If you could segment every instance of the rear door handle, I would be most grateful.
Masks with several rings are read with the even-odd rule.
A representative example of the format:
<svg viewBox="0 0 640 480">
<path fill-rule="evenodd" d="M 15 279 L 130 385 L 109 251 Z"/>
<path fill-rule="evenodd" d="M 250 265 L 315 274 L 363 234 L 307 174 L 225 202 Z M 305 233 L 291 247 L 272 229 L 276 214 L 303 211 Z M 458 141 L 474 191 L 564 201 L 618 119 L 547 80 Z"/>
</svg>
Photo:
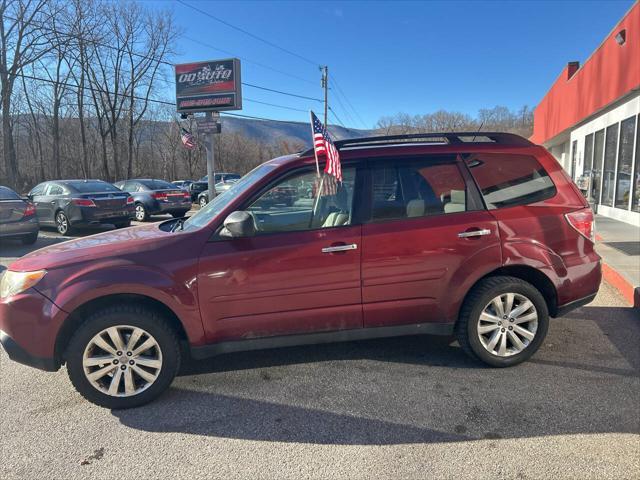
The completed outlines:
<svg viewBox="0 0 640 480">
<path fill-rule="evenodd" d="M 459 233 L 458 232 L 458 237 L 461 238 L 477 237 L 482 236 L 490 235 L 491 234 L 491 230 L 487 229 L 479 229 L 475 230 L 469 230 Z"/>
<path fill-rule="evenodd" d="M 352 250 L 356 250 L 357 248 L 357 244 L 345 244 L 341 245 L 336 245 L 322 248 L 322 253 L 330 253 L 347 251 Z"/>
</svg>

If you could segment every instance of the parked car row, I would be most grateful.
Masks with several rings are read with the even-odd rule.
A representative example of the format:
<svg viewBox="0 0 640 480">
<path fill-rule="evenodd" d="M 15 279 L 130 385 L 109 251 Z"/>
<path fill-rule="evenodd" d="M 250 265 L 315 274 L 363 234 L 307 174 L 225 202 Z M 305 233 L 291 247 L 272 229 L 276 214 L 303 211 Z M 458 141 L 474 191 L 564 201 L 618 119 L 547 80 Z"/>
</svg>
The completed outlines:
<svg viewBox="0 0 640 480">
<path fill-rule="evenodd" d="M 170 214 L 176 218 L 183 217 L 190 209 L 193 201 L 198 201 L 202 207 L 209 201 L 207 189 L 207 176 L 198 181 L 184 180 L 172 182 L 156 179 L 135 179 L 120 181 L 113 184 L 98 179 L 84 180 L 54 180 L 41 183 L 36 186 L 23 197 L 8 187 L 0 186 L 0 238 L 17 238 L 27 244 L 36 242 L 39 227 L 54 227 L 61 235 L 70 235 L 76 228 L 102 224 L 114 224 L 118 229 L 130 226 L 131 220 L 146 221 L 153 214 Z M 215 190 L 221 192 L 229 188 L 232 182 L 240 178 L 239 174 L 219 173 L 214 176 L 219 183 Z M 198 195 L 205 193 L 200 199 Z"/>
</svg>

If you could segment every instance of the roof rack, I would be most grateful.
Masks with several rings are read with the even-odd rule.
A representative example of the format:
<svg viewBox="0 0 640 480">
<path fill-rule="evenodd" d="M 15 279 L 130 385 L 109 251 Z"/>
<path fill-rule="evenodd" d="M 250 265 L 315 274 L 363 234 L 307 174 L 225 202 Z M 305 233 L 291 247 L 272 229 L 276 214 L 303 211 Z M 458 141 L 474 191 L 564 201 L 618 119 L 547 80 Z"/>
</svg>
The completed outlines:
<svg viewBox="0 0 640 480">
<path fill-rule="evenodd" d="M 377 136 L 339 140 L 334 142 L 335 146 L 339 149 L 349 148 L 400 145 L 408 144 L 429 143 L 464 144 L 477 143 L 483 144 L 492 143 L 508 146 L 520 146 L 525 147 L 533 145 L 530 141 L 516 134 L 500 132 L 446 132 L 442 133 L 427 133 Z M 301 155 L 305 155 L 313 152 L 313 147 L 302 152 Z"/>
</svg>

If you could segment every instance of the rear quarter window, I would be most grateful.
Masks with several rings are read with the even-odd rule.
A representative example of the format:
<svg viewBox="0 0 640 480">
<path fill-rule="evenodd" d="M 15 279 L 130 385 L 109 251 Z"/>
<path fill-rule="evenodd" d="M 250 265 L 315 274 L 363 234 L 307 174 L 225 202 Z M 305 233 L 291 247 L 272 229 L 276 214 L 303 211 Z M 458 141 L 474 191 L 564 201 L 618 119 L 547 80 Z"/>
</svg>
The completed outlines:
<svg viewBox="0 0 640 480">
<path fill-rule="evenodd" d="M 535 203 L 555 196 L 556 188 L 548 174 L 535 157 L 526 155 L 508 154 L 475 154 L 466 159 L 466 163 L 470 170 L 480 190 L 488 209 L 494 209 Z"/>
</svg>

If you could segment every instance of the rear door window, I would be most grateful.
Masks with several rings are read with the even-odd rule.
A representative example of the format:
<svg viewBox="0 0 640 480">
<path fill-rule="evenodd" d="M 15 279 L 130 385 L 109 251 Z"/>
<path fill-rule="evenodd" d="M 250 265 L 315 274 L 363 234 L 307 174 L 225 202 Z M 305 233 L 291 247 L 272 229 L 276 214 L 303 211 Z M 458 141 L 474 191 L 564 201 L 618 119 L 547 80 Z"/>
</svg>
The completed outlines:
<svg viewBox="0 0 640 480">
<path fill-rule="evenodd" d="M 372 207 L 371 221 L 381 221 L 429 216 L 463 212 L 467 210 L 467 198 L 466 185 L 454 158 L 433 159 L 433 158 L 398 164 L 391 162 L 372 167 Z"/>
<path fill-rule="evenodd" d="M 64 190 L 62 186 L 54 184 L 50 184 L 46 194 L 51 196 L 60 195 L 64 194 Z"/>
<path fill-rule="evenodd" d="M 535 157 L 527 155 L 507 154 L 475 154 L 466 159 L 466 163 L 477 183 L 488 209 L 494 209 L 534 203 L 553 197 L 556 193 L 556 188 L 548 174 Z"/>
</svg>

